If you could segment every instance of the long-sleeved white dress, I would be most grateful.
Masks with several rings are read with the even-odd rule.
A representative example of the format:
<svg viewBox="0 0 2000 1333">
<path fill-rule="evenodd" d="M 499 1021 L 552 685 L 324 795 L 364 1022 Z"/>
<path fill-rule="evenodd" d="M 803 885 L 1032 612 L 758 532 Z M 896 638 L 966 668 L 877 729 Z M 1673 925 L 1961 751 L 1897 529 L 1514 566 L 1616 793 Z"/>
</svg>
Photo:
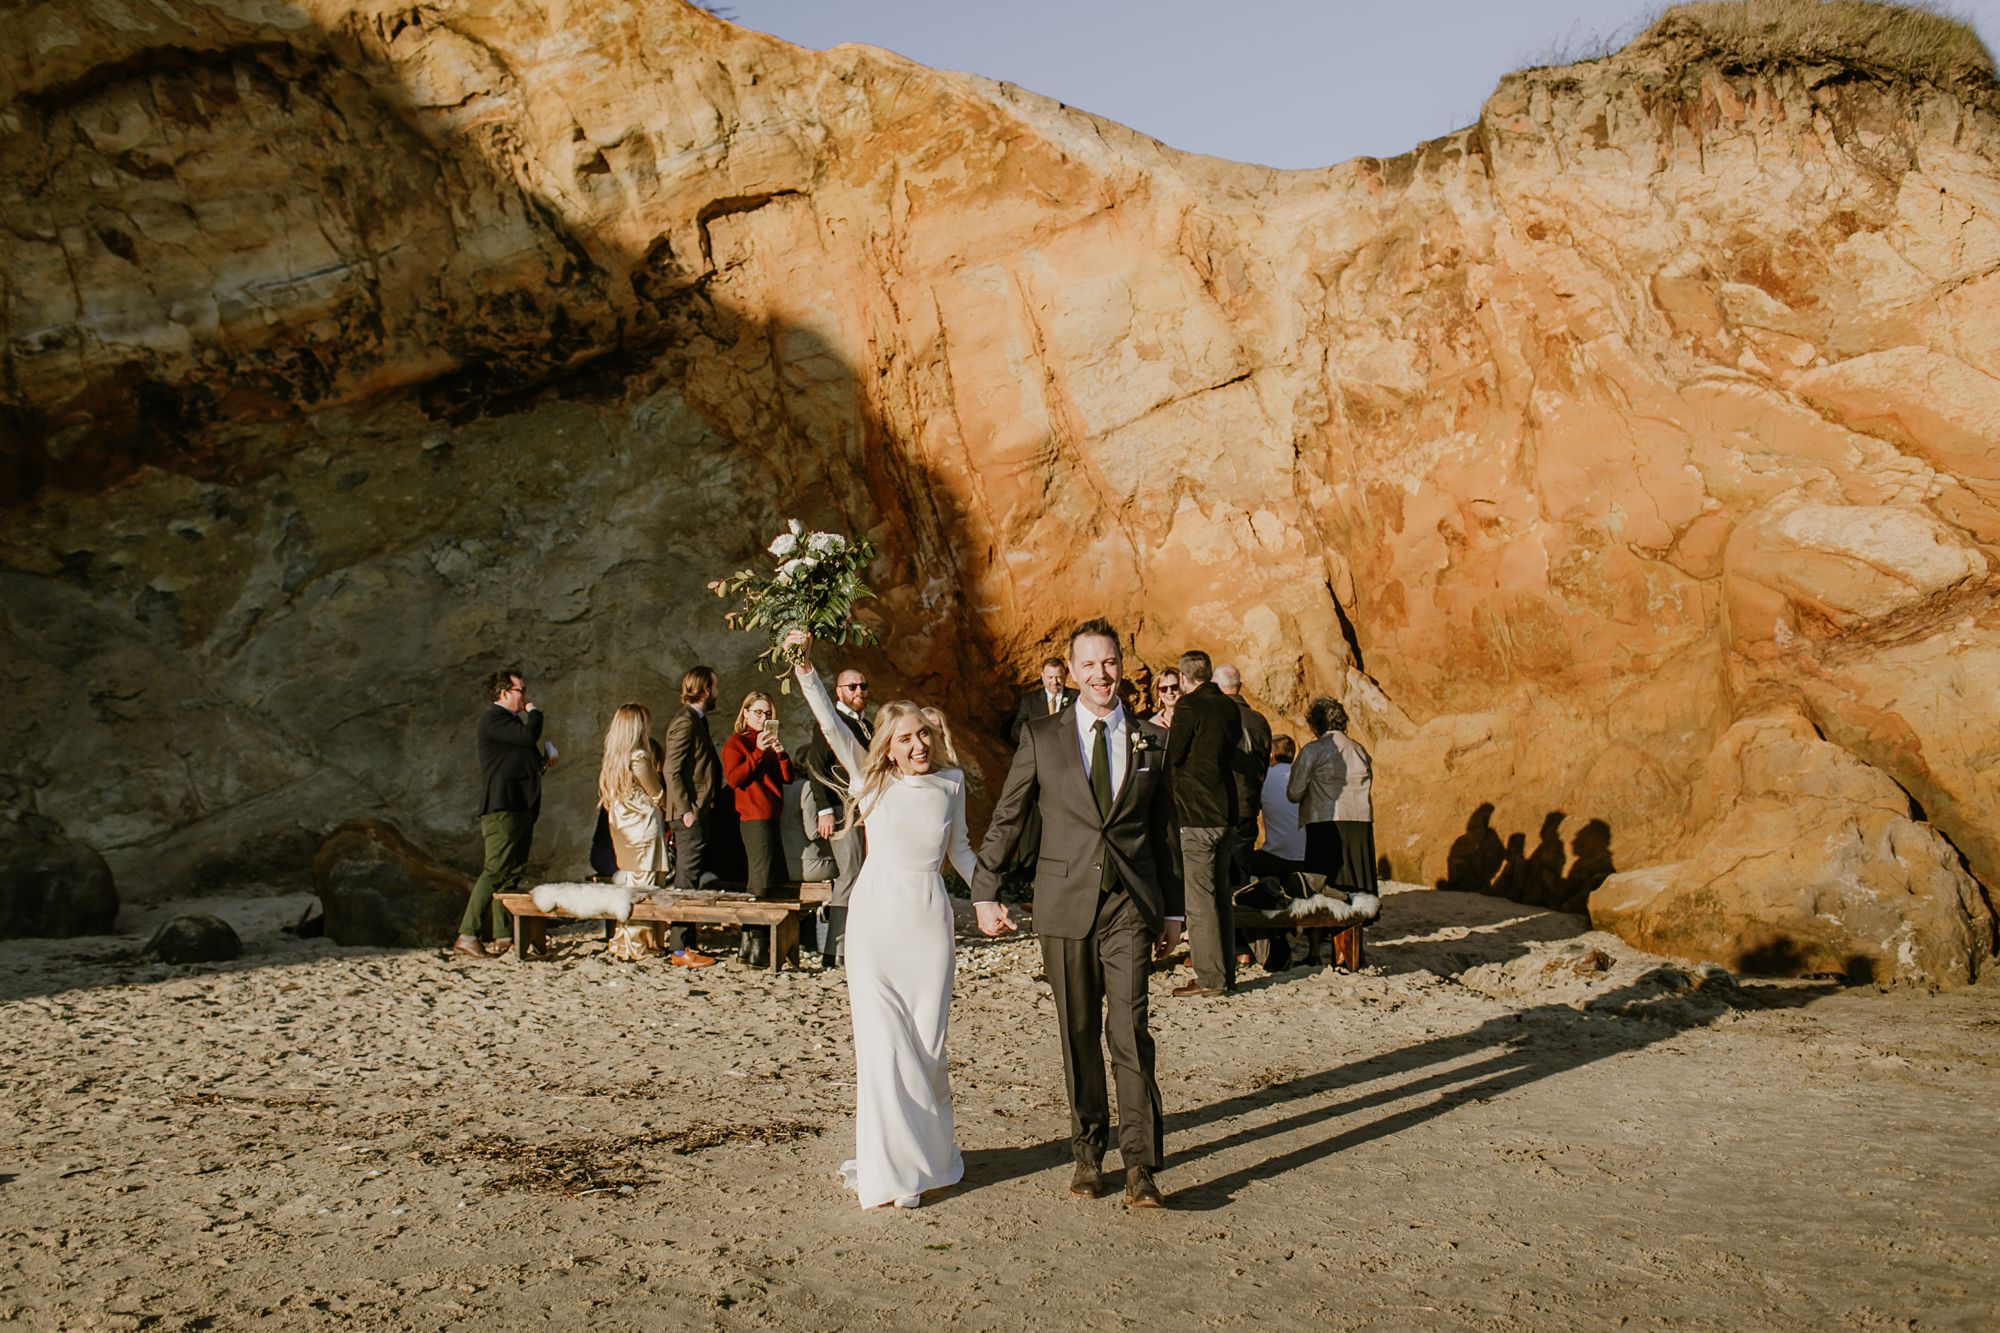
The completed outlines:
<svg viewBox="0 0 2000 1333">
<path fill-rule="evenodd" d="M 958 1182 L 964 1173 L 956 1140 L 947 1059 L 947 1029 L 955 966 L 953 914 L 940 871 L 947 857 L 969 883 L 975 864 L 966 829 L 964 777 L 957 769 L 899 778 L 869 807 L 859 811 L 867 830 L 867 853 L 852 890 L 846 926 L 846 964 L 856 1059 L 856 1153 L 840 1172 L 864 1208 L 894 1202 Z M 803 694 L 846 772 L 859 778 L 866 753 L 838 717 L 819 676 L 808 671 L 800 675 Z"/>
</svg>

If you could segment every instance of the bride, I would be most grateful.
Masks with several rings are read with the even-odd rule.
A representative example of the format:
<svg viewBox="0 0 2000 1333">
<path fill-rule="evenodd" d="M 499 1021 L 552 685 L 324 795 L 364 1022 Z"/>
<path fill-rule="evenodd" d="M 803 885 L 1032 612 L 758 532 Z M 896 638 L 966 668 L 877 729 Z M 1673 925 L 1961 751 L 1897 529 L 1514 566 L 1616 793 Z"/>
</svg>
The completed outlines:
<svg viewBox="0 0 2000 1333">
<path fill-rule="evenodd" d="M 795 669 L 804 696 L 849 778 L 849 828 L 865 822 L 868 850 L 852 891 L 845 940 L 856 1065 L 856 1154 L 840 1168 L 843 1181 L 864 1206 L 918 1207 L 924 1192 L 956 1184 L 964 1173 L 956 1142 L 945 1042 L 955 963 L 953 914 L 940 871 L 947 857 L 969 883 L 976 865 L 967 834 L 964 784 L 943 714 L 905 700 L 882 706 L 866 753 L 837 715 L 833 702 L 808 660 Z M 803 631 L 792 631 L 785 646 L 809 652 L 813 639 Z"/>
</svg>

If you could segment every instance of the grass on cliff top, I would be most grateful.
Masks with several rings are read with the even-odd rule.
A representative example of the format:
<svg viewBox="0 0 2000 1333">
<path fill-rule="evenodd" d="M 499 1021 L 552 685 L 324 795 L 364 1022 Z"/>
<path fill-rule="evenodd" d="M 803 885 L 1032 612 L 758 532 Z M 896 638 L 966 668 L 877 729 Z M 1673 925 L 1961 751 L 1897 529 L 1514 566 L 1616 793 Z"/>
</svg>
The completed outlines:
<svg viewBox="0 0 2000 1333">
<path fill-rule="evenodd" d="M 1856 0 L 1709 0 L 1669 7 L 1640 35 L 1639 43 L 1672 42 L 1747 64 L 1831 61 L 1948 84 L 1967 79 L 1993 81 L 1996 62 L 1971 27 L 1925 5 Z"/>
</svg>

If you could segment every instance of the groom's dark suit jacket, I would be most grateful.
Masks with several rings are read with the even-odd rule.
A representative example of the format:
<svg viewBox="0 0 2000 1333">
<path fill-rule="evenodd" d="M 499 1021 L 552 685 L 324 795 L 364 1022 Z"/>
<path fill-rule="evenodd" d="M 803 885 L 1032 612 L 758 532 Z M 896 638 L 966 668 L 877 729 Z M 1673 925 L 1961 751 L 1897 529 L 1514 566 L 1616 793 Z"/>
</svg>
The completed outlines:
<svg viewBox="0 0 2000 1333">
<path fill-rule="evenodd" d="M 1070 710 L 1032 719 L 1021 730 L 1020 742 L 978 856 L 979 866 L 971 885 L 973 901 L 997 901 L 1000 882 L 1033 811 L 1040 811 L 1042 830 L 1035 870 L 1034 929 L 1043 936 L 1078 939 L 1089 936 L 1098 912 L 1103 857 L 1111 856 L 1118 880 L 1153 930 L 1162 929 L 1166 917 L 1183 915 L 1182 891 L 1171 850 L 1174 844 L 1174 802 L 1165 731 L 1127 718 L 1128 735 L 1144 735 L 1147 747 L 1130 753 L 1124 783 L 1114 795 L 1110 819 L 1100 819 Z"/>
</svg>

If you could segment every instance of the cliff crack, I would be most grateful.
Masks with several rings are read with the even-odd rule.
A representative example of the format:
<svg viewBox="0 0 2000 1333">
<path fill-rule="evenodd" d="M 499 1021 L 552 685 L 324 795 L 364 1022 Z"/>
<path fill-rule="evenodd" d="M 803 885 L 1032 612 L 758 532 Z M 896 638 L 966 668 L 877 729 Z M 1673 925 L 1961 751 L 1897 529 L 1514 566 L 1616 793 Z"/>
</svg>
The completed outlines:
<svg viewBox="0 0 2000 1333">
<path fill-rule="evenodd" d="M 712 268 L 714 263 L 710 228 L 713 222 L 724 217 L 753 212 L 780 198 L 806 196 L 808 191 L 797 188 L 781 188 L 771 191 L 713 199 L 699 209 L 695 219 L 699 237 L 699 244 L 703 260 Z"/>
</svg>

